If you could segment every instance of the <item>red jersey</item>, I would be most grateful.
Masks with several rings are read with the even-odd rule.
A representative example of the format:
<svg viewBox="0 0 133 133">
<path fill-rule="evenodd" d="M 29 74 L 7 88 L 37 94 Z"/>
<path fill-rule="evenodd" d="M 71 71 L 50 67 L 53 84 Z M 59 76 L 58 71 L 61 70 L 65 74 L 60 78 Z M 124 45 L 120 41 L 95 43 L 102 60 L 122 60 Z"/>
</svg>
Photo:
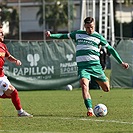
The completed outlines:
<svg viewBox="0 0 133 133">
<path fill-rule="evenodd" d="M 10 53 L 9 53 L 7 48 L 5 44 L 1 42 L 0 43 L 0 77 L 3 77 L 4 75 L 3 67 L 5 62 L 5 57 L 9 57 L 10 55 Z"/>
</svg>

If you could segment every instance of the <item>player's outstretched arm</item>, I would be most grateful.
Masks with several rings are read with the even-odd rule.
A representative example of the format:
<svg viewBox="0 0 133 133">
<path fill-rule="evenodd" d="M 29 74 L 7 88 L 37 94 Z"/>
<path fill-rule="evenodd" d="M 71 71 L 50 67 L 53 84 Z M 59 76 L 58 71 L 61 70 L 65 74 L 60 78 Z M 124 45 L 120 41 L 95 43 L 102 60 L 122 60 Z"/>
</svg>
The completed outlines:
<svg viewBox="0 0 133 133">
<path fill-rule="evenodd" d="M 122 61 L 121 57 L 119 55 L 115 49 L 109 45 L 107 48 L 108 50 L 113 56 L 122 66 L 123 68 L 128 69 L 129 68 L 129 64 Z"/>
<path fill-rule="evenodd" d="M 56 34 L 51 34 L 50 31 L 46 31 L 45 34 L 46 38 L 61 39 L 69 39 L 68 34 L 64 34 L 60 33 Z"/>
<path fill-rule="evenodd" d="M 10 56 L 6 58 L 8 60 L 13 63 L 14 63 L 18 66 L 20 66 L 22 64 L 20 60 L 17 59 L 11 55 Z"/>
</svg>

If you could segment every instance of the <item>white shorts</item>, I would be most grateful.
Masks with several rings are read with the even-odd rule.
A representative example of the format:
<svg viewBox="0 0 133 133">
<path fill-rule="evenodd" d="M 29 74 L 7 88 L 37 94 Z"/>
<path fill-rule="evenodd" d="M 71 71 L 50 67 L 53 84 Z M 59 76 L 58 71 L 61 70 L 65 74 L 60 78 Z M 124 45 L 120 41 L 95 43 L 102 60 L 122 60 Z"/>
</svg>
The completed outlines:
<svg viewBox="0 0 133 133">
<path fill-rule="evenodd" d="M 4 93 L 4 91 L 6 91 L 9 87 L 10 83 L 6 76 L 2 76 L 4 77 L 0 77 L 0 95 L 1 97 Z"/>
</svg>

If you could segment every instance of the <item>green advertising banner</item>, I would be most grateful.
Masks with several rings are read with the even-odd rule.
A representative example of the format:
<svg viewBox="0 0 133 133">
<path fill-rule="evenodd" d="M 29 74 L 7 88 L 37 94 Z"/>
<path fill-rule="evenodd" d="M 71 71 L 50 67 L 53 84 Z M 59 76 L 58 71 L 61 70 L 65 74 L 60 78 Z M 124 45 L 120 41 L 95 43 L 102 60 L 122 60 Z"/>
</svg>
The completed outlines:
<svg viewBox="0 0 133 133">
<path fill-rule="evenodd" d="M 129 40 L 122 40 L 117 43 L 117 47 L 115 48 L 116 50 L 119 54 L 123 61 L 128 63 L 130 68 L 125 70 L 112 56 L 111 59 L 111 78 L 110 76 L 111 82 L 111 87 L 113 88 L 117 87 L 118 88 L 133 88 L 133 40 L 129 39 L 131 40 L 127 39 Z"/>
<path fill-rule="evenodd" d="M 21 66 L 16 66 L 15 64 L 8 62 L 5 63 L 4 70 L 10 81 L 18 90 L 23 90 L 54 89 L 63 89 L 66 85 L 70 84 L 74 87 L 79 87 L 79 85 L 77 73 L 77 68 L 75 52 L 75 45 L 72 40 L 66 40 L 56 40 L 42 41 L 38 41 L 30 42 L 32 41 L 26 42 L 28 41 L 22 42 L 14 41 L 6 42 L 9 51 L 12 55 L 20 60 L 21 60 L 22 64 Z"/>
</svg>

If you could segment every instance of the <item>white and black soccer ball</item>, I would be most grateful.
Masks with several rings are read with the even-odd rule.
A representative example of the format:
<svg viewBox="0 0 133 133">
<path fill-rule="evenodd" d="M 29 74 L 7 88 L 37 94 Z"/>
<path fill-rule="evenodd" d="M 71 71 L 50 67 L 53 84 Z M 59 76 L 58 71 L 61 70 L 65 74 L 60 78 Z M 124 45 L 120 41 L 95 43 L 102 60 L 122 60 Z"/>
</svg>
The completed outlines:
<svg viewBox="0 0 133 133">
<path fill-rule="evenodd" d="M 107 114 L 107 109 L 106 105 L 102 104 L 97 104 L 94 108 L 93 110 L 95 115 L 95 116 L 100 117 L 106 116 Z"/>
<path fill-rule="evenodd" d="M 66 90 L 71 91 L 73 90 L 72 84 L 71 86 L 69 83 L 66 87 Z"/>
</svg>

